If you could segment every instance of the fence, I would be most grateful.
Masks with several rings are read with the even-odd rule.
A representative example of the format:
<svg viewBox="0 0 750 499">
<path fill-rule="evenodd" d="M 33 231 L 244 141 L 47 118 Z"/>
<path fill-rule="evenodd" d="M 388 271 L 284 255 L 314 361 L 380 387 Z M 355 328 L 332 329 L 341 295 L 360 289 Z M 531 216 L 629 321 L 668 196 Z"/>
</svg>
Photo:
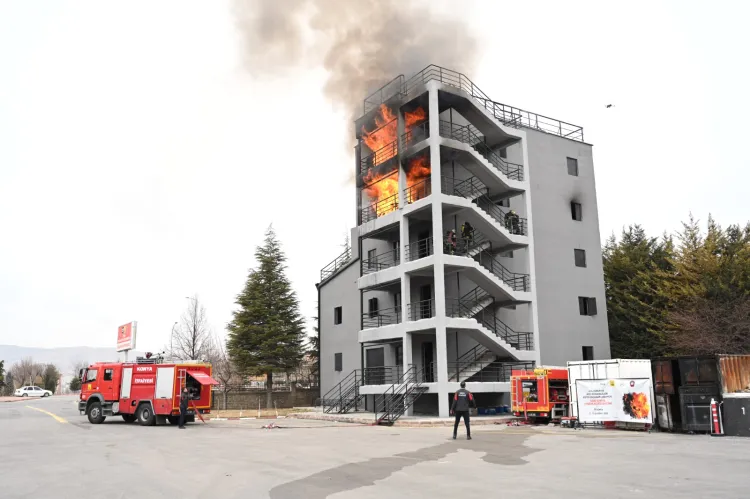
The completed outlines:
<svg viewBox="0 0 750 499">
<path fill-rule="evenodd" d="M 268 393 L 264 390 L 241 388 L 232 389 L 226 393 L 226 407 L 224 403 L 224 393 L 222 389 L 213 390 L 212 395 L 212 409 L 229 410 L 238 410 L 269 409 L 278 408 L 306 407 L 313 406 L 316 399 L 320 398 L 320 392 L 318 387 L 312 388 L 298 388 L 294 390 L 272 392 L 272 404 L 269 408 L 266 403 Z"/>
</svg>

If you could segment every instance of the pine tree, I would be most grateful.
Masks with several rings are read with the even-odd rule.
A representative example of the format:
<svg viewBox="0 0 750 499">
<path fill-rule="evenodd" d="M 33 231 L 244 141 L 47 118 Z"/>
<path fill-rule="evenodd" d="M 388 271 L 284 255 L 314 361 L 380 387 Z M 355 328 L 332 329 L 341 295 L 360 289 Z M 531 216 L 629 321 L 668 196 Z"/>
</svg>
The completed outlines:
<svg viewBox="0 0 750 499">
<path fill-rule="evenodd" d="M 4 361 L 4 360 L 0 360 L 0 388 L 4 387 L 5 381 Z"/>
<path fill-rule="evenodd" d="M 663 281 L 672 268 L 673 245 L 671 239 L 665 235 L 661 240 L 647 237 L 644 230 L 636 224 L 623 231 L 620 242 L 613 236 L 608 240 L 603 251 L 604 271 L 611 349 L 613 358 L 648 358 L 665 354 L 668 349 L 664 335 L 672 300 L 664 290 Z"/>
<path fill-rule="evenodd" d="M 256 269 L 250 271 L 244 290 L 237 297 L 236 303 L 240 308 L 233 312 L 233 319 L 228 325 L 228 351 L 238 369 L 246 375 L 265 375 L 267 380 L 267 407 L 272 407 L 273 372 L 294 369 L 299 365 L 303 357 L 305 335 L 304 322 L 299 312 L 298 301 L 289 281 L 285 275 L 285 256 L 271 226 L 266 232 L 264 244 L 256 249 L 255 255 L 258 265 Z"/>
</svg>

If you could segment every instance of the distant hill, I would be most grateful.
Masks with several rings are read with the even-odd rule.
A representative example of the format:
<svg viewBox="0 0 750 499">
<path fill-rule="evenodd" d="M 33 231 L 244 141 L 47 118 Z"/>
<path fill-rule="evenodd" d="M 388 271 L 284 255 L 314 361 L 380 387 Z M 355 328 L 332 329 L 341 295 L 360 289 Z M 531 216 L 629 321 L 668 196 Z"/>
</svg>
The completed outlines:
<svg viewBox="0 0 750 499">
<path fill-rule="evenodd" d="M 37 363 L 51 363 L 57 366 L 62 373 L 67 374 L 72 370 L 75 363 L 82 362 L 97 362 L 122 360 L 122 354 L 118 354 L 114 348 L 73 347 L 59 348 L 34 348 L 11 345 L 0 345 L 0 359 L 5 361 L 4 365 L 7 370 L 15 363 L 26 357 L 30 357 Z M 128 359 L 133 359 L 137 356 L 143 356 L 142 352 L 132 351 L 128 353 Z"/>
</svg>

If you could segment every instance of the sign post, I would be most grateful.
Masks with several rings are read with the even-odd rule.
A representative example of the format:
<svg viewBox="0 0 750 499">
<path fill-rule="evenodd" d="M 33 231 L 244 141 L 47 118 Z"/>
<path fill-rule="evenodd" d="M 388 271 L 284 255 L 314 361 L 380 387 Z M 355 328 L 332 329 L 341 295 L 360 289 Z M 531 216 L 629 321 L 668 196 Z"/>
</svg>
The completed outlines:
<svg viewBox="0 0 750 499">
<path fill-rule="evenodd" d="M 128 351 L 135 348 L 137 327 L 137 322 L 133 320 L 133 322 L 123 325 L 118 328 L 117 345 L 117 352 L 124 352 L 124 360 L 127 361 Z"/>
</svg>

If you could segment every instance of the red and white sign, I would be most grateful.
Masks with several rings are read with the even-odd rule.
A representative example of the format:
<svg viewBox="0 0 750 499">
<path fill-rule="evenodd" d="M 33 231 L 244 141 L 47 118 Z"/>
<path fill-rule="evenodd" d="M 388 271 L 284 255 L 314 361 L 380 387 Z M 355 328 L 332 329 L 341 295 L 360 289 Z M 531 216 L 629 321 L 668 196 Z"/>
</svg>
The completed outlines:
<svg viewBox="0 0 750 499">
<path fill-rule="evenodd" d="M 135 321 L 119 327 L 118 329 L 117 344 L 117 352 L 130 350 L 135 348 L 137 324 Z"/>
<path fill-rule="evenodd" d="M 653 404 L 651 397 L 652 388 L 650 379 L 622 379 L 582 380 L 575 381 L 577 389 L 578 420 L 582 422 L 607 422 L 611 421 L 622 422 L 653 423 L 653 418 L 652 410 Z"/>
</svg>

